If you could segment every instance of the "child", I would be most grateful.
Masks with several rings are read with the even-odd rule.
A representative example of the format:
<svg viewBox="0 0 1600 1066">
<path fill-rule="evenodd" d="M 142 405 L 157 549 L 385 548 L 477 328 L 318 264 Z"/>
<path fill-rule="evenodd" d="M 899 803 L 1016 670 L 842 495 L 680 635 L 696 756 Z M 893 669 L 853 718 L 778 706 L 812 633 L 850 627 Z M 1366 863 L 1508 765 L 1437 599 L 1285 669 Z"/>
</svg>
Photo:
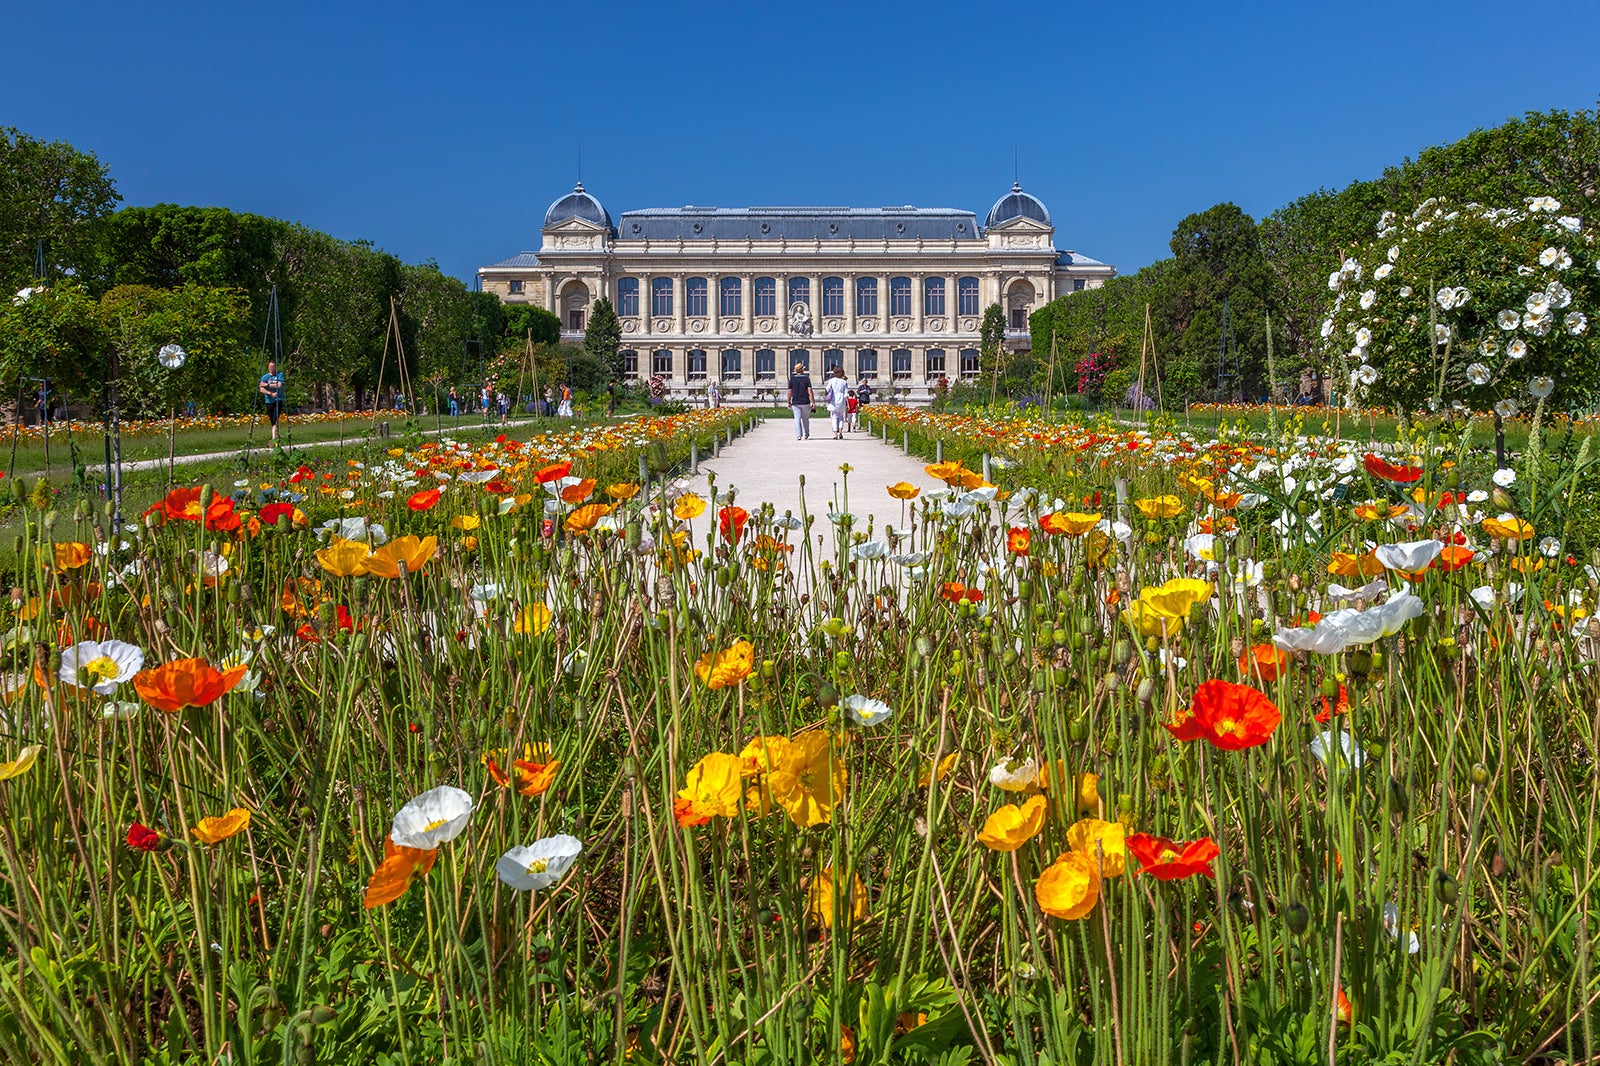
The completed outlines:
<svg viewBox="0 0 1600 1066">
<path fill-rule="evenodd" d="M 852 394 L 847 397 L 847 405 L 848 427 L 850 431 L 856 431 L 858 427 L 857 420 L 857 414 L 859 406 L 859 401 L 856 395 Z"/>
</svg>

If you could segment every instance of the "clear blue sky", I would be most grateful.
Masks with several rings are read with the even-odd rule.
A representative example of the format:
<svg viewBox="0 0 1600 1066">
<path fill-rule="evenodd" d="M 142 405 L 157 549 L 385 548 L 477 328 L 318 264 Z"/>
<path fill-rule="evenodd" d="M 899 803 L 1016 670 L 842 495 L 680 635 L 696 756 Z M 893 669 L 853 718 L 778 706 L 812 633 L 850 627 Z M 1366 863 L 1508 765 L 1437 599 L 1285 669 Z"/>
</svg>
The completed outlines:
<svg viewBox="0 0 1600 1066">
<path fill-rule="evenodd" d="M 1530 110 L 1594 108 L 1599 87 L 1600 2 L 1384 4 L 862 3 L 848 4 L 276 4 L 111 5 L 100 3 L 10 5 L 0 75 L 0 123 L 95 152 L 110 168 L 125 202 L 215 205 L 294 220 L 471 278 L 477 266 L 537 245 L 543 210 L 575 181 L 581 144 L 583 181 L 613 213 L 644 206 L 791 204 L 948 206 L 983 212 L 1009 187 L 1018 148 L 1022 183 L 1053 211 L 1057 244 L 1132 270 L 1166 254 L 1171 229 L 1183 215 L 1229 199 L 1258 217 L 1309 191 L 1376 175 L 1388 163 Z"/>
</svg>

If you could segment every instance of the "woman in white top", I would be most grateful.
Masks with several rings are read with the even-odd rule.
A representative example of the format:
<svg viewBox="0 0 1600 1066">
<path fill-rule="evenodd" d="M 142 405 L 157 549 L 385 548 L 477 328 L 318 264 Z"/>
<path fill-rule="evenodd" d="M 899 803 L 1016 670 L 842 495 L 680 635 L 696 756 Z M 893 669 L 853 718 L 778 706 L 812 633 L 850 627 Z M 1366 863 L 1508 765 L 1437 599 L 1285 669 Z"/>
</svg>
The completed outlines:
<svg viewBox="0 0 1600 1066">
<path fill-rule="evenodd" d="M 835 439 L 842 439 L 847 416 L 849 385 L 845 378 L 842 367 L 835 366 L 825 386 L 825 402 L 832 418 Z"/>
</svg>

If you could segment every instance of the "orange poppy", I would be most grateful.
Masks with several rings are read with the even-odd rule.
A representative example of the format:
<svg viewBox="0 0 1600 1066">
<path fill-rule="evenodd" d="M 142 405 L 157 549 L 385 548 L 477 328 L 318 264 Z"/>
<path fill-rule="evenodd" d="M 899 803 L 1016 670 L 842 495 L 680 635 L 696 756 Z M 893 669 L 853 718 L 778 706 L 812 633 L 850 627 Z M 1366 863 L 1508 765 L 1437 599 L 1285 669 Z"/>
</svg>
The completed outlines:
<svg viewBox="0 0 1600 1066">
<path fill-rule="evenodd" d="M 749 516 L 745 509 L 735 506 L 725 506 L 718 511 L 719 529 L 722 537 L 730 543 L 737 544 L 742 537 L 742 533 Z"/>
<path fill-rule="evenodd" d="M 572 511 L 563 522 L 563 526 L 569 533 L 580 534 L 588 532 L 594 528 L 600 519 L 610 514 L 614 506 L 610 504 L 587 504 Z"/>
<path fill-rule="evenodd" d="M 1246 648 L 1239 656 L 1238 663 L 1240 672 L 1247 677 L 1252 677 L 1264 683 L 1269 683 L 1278 679 L 1287 669 L 1289 658 L 1288 653 L 1269 643 L 1261 643 Z"/>
<path fill-rule="evenodd" d="M 188 658 L 174 661 L 137 673 L 132 680 L 136 689 L 146 702 L 159 710 L 175 714 L 187 707 L 202 707 L 210 705 L 235 687 L 248 671 L 248 665 L 242 664 L 220 672 L 203 658 Z"/>
<path fill-rule="evenodd" d="M 1392 464 L 1371 452 L 1364 457 L 1364 466 L 1368 473 L 1375 477 L 1395 483 L 1408 484 L 1420 480 L 1424 472 L 1423 468 L 1413 466 Z"/>
<path fill-rule="evenodd" d="M 414 493 L 408 500 L 408 508 L 413 511 L 426 511 L 436 505 L 441 497 L 441 491 L 437 488 L 432 488 Z"/>
<path fill-rule="evenodd" d="M 1336 715 L 1343 715 L 1348 713 L 1349 707 L 1348 693 L 1345 685 L 1339 684 L 1337 691 L 1337 704 L 1332 706 L 1326 696 L 1321 697 L 1322 711 L 1314 716 L 1317 722 L 1326 724 Z"/>
<path fill-rule="evenodd" d="M 581 503 L 589 498 L 594 493 L 597 483 L 594 479 L 585 478 L 573 485 L 566 486 L 560 493 L 560 498 L 565 502 L 571 504 Z"/>
<path fill-rule="evenodd" d="M 361 573 L 393 580 L 399 576 L 399 563 L 405 563 L 407 575 L 418 573 L 434 556 L 437 549 L 437 538 L 433 536 L 418 538 L 412 534 L 390 540 L 361 561 Z"/>
<path fill-rule="evenodd" d="M 1458 570 L 1472 562 L 1476 553 L 1466 547 L 1455 545 L 1449 545 L 1442 549 L 1440 553 L 1432 563 L 1432 567 L 1448 572 Z"/>
<path fill-rule="evenodd" d="M 543 484 L 566 477 L 570 473 L 572 465 L 571 461 L 547 465 L 536 472 L 535 478 L 538 483 Z"/>
<path fill-rule="evenodd" d="M 1191 712 L 1202 738 L 1221 749 L 1233 751 L 1265 744 L 1281 721 L 1281 714 L 1276 706 L 1261 692 L 1249 686 L 1214 679 L 1203 683 L 1197 689 L 1191 704 Z"/>
<path fill-rule="evenodd" d="M 386 836 L 384 843 L 385 858 L 370 877 L 364 898 L 364 908 L 370 909 L 390 903 L 402 896 L 414 881 L 430 871 L 437 857 L 437 849 L 421 849 L 396 846 L 391 837 Z"/>
<path fill-rule="evenodd" d="M 552 760 L 547 763 L 519 759 L 512 762 L 510 775 L 494 760 L 489 758 L 486 763 L 489 774 L 502 787 L 513 788 L 522 796 L 532 798 L 542 795 L 551 785 L 561 764 L 559 760 Z"/>
<path fill-rule="evenodd" d="M 1007 548 L 1014 556 L 1028 556 L 1032 532 L 1024 528 L 1012 527 L 1007 534 Z"/>
</svg>

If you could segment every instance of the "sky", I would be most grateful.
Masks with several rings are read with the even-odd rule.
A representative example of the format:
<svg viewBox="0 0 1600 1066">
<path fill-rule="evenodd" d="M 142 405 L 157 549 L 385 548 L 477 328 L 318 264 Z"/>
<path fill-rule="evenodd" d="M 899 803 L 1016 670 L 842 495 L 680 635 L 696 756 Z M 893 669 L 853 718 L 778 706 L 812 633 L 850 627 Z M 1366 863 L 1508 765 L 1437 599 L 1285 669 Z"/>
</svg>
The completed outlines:
<svg viewBox="0 0 1600 1066">
<path fill-rule="evenodd" d="M 1470 0 L 1448 3 L 1089 4 L 1079 3 L 546 4 L 110 4 L 12 5 L 0 73 L 0 124 L 95 153 L 108 167 L 125 204 L 204 204 L 298 221 L 346 239 L 365 239 L 411 263 L 430 259 L 470 283 L 477 267 L 538 246 L 544 210 L 580 177 L 612 215 L 642 207 L 788 205 L 953 207 L 983 215 L 1016 177 L 1052 211 L 1056 244 L 1132 271 L 1166 255 L 1172 230 L 1182 216 L 1230 200 L 1258 218 L 1309 192 L 1375 176 L 1409 155 L 1531 111 L 1594 109 L 1600 89 L 1591 52 L 1600 38 L 1600 3 L 1555 0 L 1527 10 Z"/>
</svg>

